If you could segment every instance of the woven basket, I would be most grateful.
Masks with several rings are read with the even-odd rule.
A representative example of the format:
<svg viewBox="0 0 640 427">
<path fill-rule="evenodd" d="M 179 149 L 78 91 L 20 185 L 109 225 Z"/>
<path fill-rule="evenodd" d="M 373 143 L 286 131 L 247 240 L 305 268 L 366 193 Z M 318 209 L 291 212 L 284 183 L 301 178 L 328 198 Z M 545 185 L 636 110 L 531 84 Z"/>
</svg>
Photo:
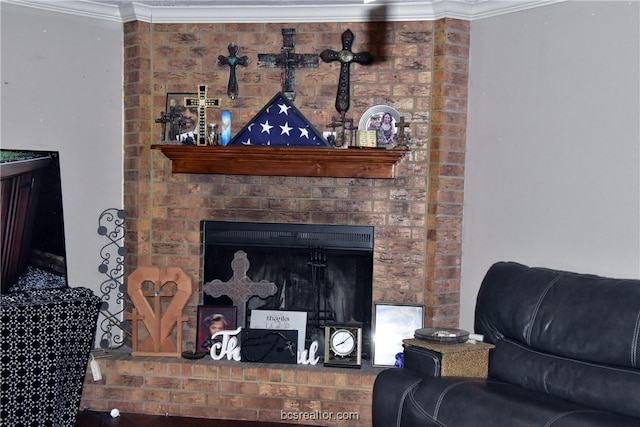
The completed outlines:
<svg viewBox="0 0 640 427">
<path fill-rule="evenodd" d="M 440 344 L 418 339 L 404 339 L 403 343 L 408 346 L 415 346 L 425 348 L 440 353 L 442 357 L 441 370 L 441 376 L 454 376 L 478 378 L 486 378 L 488 370 L 488 352 L 495 346 L 485 343 L 468 344 L 470 343 L 454 344 Z"/>
</svg>

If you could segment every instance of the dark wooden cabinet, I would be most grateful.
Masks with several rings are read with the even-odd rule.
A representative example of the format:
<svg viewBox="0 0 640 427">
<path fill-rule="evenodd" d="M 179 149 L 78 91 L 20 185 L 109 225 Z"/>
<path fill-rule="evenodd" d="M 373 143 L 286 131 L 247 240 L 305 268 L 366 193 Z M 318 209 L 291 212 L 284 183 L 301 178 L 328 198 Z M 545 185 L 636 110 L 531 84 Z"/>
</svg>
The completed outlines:
<svg viewBox="0 0 640 427">
<path fill-rule="evenodd" d="M 41 172 L 52 160 L 48 157 L 44 157 L 10 163 L 4 163 L 0 165 L 1 187 L 0 191 L 1 209 L 1 222 L 0 226 L 1 236 L 1 279 L 3 293 L 15 282 L 28 263 L 33 226 L 38 200 L 39 187 L 41 183 Z"/>
</svg>

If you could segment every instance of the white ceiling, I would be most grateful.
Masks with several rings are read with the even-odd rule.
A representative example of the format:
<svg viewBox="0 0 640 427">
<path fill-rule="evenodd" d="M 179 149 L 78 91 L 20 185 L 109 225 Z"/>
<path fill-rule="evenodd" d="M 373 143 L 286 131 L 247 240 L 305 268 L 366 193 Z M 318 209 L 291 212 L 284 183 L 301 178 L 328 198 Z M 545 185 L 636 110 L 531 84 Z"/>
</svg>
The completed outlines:
<svg viewBox="0 0 640 427">
<path fill-rule="evenodd" d="M 468 20 L 479 19 L 557 3 L 565 0 L 376 0 L 365 5 L 364 0 L 184 0 L 180 1 L 118 0 L 0 0 L 0 2 L 77 15 L 123 22 L 138 20 L 147 22 L 162 23 L 201 22 L 205 23 L 234 22 L 345 22 L 433 20 L 447 17 Z"/>
</svg>

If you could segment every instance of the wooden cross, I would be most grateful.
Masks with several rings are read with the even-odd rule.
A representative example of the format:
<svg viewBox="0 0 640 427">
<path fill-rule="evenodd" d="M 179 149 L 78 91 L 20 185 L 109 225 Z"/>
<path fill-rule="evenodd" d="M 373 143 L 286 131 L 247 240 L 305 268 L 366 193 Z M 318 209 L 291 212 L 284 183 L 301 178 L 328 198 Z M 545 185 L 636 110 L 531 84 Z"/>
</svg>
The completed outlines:
<svg viewBox="0 0 640 427">
<path fill-rule="evenodd" d="M 319 56 L 325 62 L 331 62 L 338 61 L 341 63 L 341 67 L 338 87 L 335 105 L 337 111 L 342 114 L 349 110 L 350 102 L 350 63 L 355 62 L 364 65 L 370 65 L 373 61 L 373 57 L 367 52 L 355 53 L 350 50 L 355 37 L 352 31 L 348 28 L 342 35 L 342 50 L 338 52 L 328 49 L 324 50 Z"/>
<path fill-rule="evenodd" d="M 218 55 L 218 64 L 221 66 L 228 65 L 230 69 L 230 73 L 227 91 L 228 96 L 232 99 L 234 99 L 238 96 L 239 90 L 236 74 L 236 68 L 238 65 L 246 67 L 249 63 L 249 59 L 247 56 L 237 57 L 237 54 L 240 48 L 234 43 L 230 43 L 228 46 L 229 56 Z"/>
<path fill-rule="evenodd" d="M 395 148 L 406 148 L 407 146 L 406 141 L 405 128 L 409 127 L 410 123 L 409 122 L 405 122 L 404 117 L 405 116 L 401 116 L 399 121 L 395 124 L 398 130 L 397 139 L 397 144 Z"/>
<path fill-rule="evenodd" d="M 208 145 L 209 143 L 206 130 L 207 129 L 206 122 L 206 109 L 212 107 L 220 108 L 220 99 L 216 98 L 207 98 L 207 86 L 204 84 L 198 84 L 198 97 L 196 98 L 184 97 L 184 105 L 187 107 L 198 107 L 198 123 L 197 132 L 198 136 L 197 141 L 197 145 Z"/>
<path fill-rule="evenodd" d="M 163 268 L 149 267 L 138 267 L 127 279 L 127 292 L 134 307 L 130 318 L 133 322 L 132 341 L 132 356 L 146 356 L 150 355 L 179 357 L 181 353 L 182 335 L 182 323 L 189 319 L 181 314 L 192 293 L 192 281 L 180 268 L 174 267 Z M 149 333 L 143 337 L 142 343 L 138 343 L 139 337 L 137 332 L 139 325 L 139 321 L 143 323 Z M 171 334 L 177 323 L 177 329 L 175 342 L 171 339 Z M 149 290 L 144 288 L 146 283 L 150 283 L 154 286 Z M 171 302 L 167 305 L 163 300 L 171 298 Z M 149 302 L 149 298 L 153 299 L 153 308 Z"/>
<path fill-rule="evenodd" d="M 246 304 L 249 299 L 254 296 L 265 298 L 274 295 L 278 290 L 275 284 L 266 280 L 262 280 L 258 282 L 253 282 L 246 274 L 250 267 L 250 263 L 246 253 L 240 250 L 234 254 L 234 258 L 231 263 L 233 274 L 232 278 L 226 282 L 216 279 L 206 283 L 203 286 L 203 292 L 214 297 L 219 297 L 224 295 L 228 296 L 237 307 L 238 319 L 237 326 L 245 327 L 246 311 Z"/>
<path fill-rule="evenodd" d="M 353 118 L 346 118 L 344 113 L 342 113 L 340 119 L 336 119 L 336 118 L 332 116 L 332 122 L 326 126 L 330 128 L 335 132 L 336 128 L 340 128 L 340 132 L 336 139 L 336 146 L 342 147 L 347 145 L 346 130 L 350 131 L 350 140 L 353 140 L 353 131 L 357 129 L 353 124 Z"/>
<path fill-rule="evenodd" d="M 283 44 L 280 54 L 258 54 L 258 67 L 269 67 L 273 68 L 278 67 L 282 68 L 281 78 L 282 82 L 282 90 L 286 98 L 292 101 L 295 99 L 295 68 L 318 68 L 319 64 L 319 56 L 315 54 L 296 54 L 294 44 L 295 29 L 282 29 Z"/>
</svg>

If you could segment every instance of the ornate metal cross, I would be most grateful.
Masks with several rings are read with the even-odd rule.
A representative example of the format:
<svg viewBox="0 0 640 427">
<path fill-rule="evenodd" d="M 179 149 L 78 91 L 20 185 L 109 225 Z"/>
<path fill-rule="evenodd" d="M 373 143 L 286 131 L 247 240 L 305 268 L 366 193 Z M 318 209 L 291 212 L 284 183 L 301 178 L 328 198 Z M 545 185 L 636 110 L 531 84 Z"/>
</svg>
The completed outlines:
<svg viewBox="0 0 640 427">
<path fill-rule="evenodd" d="M 237 57 L 237 54 L 240 48 L 234 43 L 230 43 L 228 46 L 229 56 L 218 55 L 218 64 L 221 66 L 228 65 L 230 69 L 230 73 L 227 91 L 228 96 L 232 99 L 234 99 L 238 96 L 239 90 L 236 74 L 236 68 L 238 65 L 246 67 L 249 63 L 249 59 L 247 56 Z"/>
<path fill-rule="evenodd" d="M 187 107 L 198 107 L 198 128 L 197 132 L 198 136 L 197 141 L 197 145 L 208 145 L 206 119 L 206 109 L 210 107 L 220 107 L 220 98 L 207 98 L 207 86 L 204 84 L 198 84 L 198 97 L 194 98 L 184 97 L 184 105 Z"/>
<path fill-rule="evenodd" d="M 325 62 L 331 62 L 338 61 L 341 63 L 341 67 L 338 87 L 335 105 L 337 111 L 342 115 L 349 109 L 350 103 L 350 63 L 355 62 L 364 65 L 370 65 L 373 61 L 373 57 L 367 52 L 355 53 L 350 51 L 355 37 L 351 30 L 347 29 L 342 35 L 342 50 L 338 52 L 328 49 L 324 50 L 319 57 Z"/>
<path fill-rule="evenodd" d="M 234 254 L 234 258 L 231 263 L 233 274 L 232 278 L 226 282 L 216 279 L 206 283 L 203 286 L 203 292 L 214 297 L 219 297 L 225 295 L 229 297 L 237 307 L 238 316 L 237 321 L 237 326 L 245 327 L 246 309 L 246 303 L 251 297 L 256 296 L 263 298 L 274 295 L 277 291 L 277 287 L 274 283 L 263 280 L 254 283 L 246 274 L 250 267 L 250 263 L 246 253 L 240 250 Z"/>
<path fill-rule="evenodd" d="M 294 44 L 295 29 L 282 29 L 283 44 L 280 54 L 258 54 L 258 67 L 281 67 L 282 90 L 286 98 L 292 101 L 295 99 L 295 68 L 318 68 L 319 64 L 319 56 L 315 54 L 296 54 Z"/>
</svg>

